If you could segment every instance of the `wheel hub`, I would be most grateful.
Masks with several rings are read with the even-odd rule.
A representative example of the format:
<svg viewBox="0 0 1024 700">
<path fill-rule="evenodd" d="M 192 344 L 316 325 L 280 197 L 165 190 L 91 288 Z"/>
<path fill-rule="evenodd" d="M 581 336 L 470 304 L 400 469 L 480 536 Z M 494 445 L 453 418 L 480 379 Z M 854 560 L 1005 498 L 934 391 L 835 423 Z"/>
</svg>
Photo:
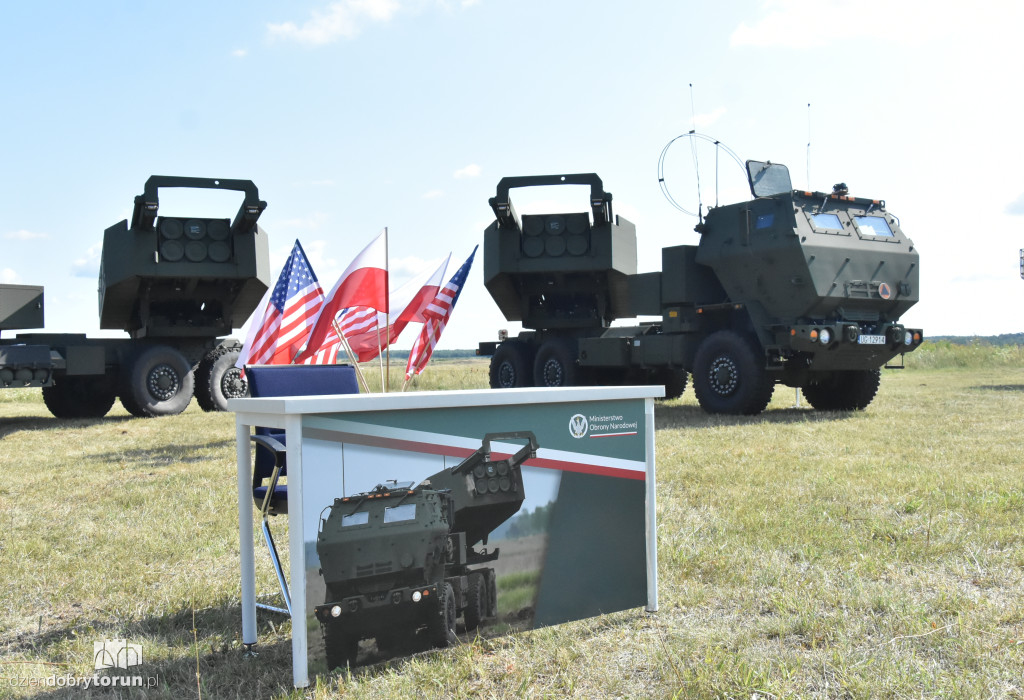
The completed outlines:
<svg viewBox="0 0 1024 700">
<path fill-rule="evenodd" d="M 225 398 L 244 398 L 248 396 L 248 390 L 247 381 L 243 378 L 241 370 L 236 367 L 232 367 L 224 373 L 221 382 L 221 391 Z"/>
<path fill-rule="evenodd" d="M 732 394 L 735 390 L 738 384 L 739 374 L 736 364 L 729 356 L 723 356 L 715 359 L 711 364 L 709 371 L 710 386 L 714 392 L 722 396 L 726 396 Z"/>
<path fill-rule="evenodd" d="M 166 364 L 160 364 L 153 368 L 150 372 L 147 379 L 147 388 L 151 396 L 160 401 L 167 401 L 174 397 L 180 390 L 180 380 L 177 373 L 174 368 Z"/>
<path fill-rule="evenodd" d="M 511 388 L 516 386 L 516 371 L 511 362 L 502 362 L 498 369 L 498 377 L 500 388 Z"/>
<path fill-rule="evenodd" d="M 544 364 L 543 371 L 543 375 L 545 386 L 552 387 L 562 386 L 564 381 L 564 371 L 561 363 L 554 359 L 550 359 Z"/>
</svg>

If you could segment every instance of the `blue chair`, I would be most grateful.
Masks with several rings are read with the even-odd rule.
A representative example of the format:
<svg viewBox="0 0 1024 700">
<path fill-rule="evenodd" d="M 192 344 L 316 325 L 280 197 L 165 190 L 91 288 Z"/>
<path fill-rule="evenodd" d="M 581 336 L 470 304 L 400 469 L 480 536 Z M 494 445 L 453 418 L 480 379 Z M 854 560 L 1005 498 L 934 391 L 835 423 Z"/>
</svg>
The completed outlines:
<svg viewBox="0 0 1024 700">
<path fill-rule="evenodd" d="M 261 517 L 261 528 L 281 590 L 285 608 L 259 603 L 257 607 L 265 610 L 291 615 L 291 601 L 288 585 L 269 526 L 269 517 L 287 513 L 287 483 L 280 483 L 287 472 L 286 437 L 283 431 L 257 427 L 251 439 L 256 446 L 253 476 L 253 497 Z M 354 366 L 346 365 L 268 365 L 245 367 L 251 396 L 263 397 L 357 394 L 358 390 Z"/>
</svg>

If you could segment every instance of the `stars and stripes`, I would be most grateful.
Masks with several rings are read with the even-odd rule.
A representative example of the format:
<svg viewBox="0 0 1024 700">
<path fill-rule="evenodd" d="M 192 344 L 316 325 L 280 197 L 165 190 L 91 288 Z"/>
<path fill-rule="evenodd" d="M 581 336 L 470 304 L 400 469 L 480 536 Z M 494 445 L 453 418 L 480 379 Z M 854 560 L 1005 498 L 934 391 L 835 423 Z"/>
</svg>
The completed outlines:
<svg viewBox="0 0 1024 700">
<path fill-rule="evenodd" d="M 444 287 L 439 290 L 437 294 L 422 313 L 425 320 L 424 326 L 411 351 L 406 370 L 406 381 L 419 374 L 424 370 L 446 325 L 450 318 L 472 265 L 477 247 L 475 247 L 472 253 Z"/>
<path fill-rule="evenodd" d="M 254 320 L 250 328 L 250 335 L 241 351 L 238 366 L 257 364 L 290 364 L 307 339 L 312 324 L 323 303 L 323 292 L 300 243 L 297 239 L 267 302 L 263 302 L 262 317 Z"/>
</svg>

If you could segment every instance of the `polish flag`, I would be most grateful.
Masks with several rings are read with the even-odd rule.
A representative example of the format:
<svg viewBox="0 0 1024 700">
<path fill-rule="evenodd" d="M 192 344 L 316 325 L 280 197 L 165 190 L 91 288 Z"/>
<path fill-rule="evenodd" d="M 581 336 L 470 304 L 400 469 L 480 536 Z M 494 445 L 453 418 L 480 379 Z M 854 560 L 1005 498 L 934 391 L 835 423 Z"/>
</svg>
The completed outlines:
<svg viewBox="0 0 1024 700">
<path fill-rule="evenodd" d="M 388 312 L 387 237 L 385 228 L 350 264 L 326 297 L 320 309 L 305 349 L 294 359 L 295 363 L 300 363 L 313 356 L 324 345 L 333 327 L 333 323 L 339 312 L 348 307 L 361 306 Z"/>
<path fill-rule="evenodd" d="M 354 307 L 344 310 L 338 319 L 338 324 L 359 362 L 366 362 L 377 357 L 382 349 L 395 342 L 408 323 L 421 323 L 425 321 L 423 312 L 437 294 L 443 281 L 450 258 L 450 253 L 435 270 L 425 269 L 390 294 L 389 305 L 391 312 L 387 314 L 368 307 Z M 324 342 L 335 347 L 321 347 L 316 354 L 318 358 L 323 358 L 323 362 L 332 362 L 331 357 L 337 357 L 340 340 L 336 333 L 331 333 Z M 314 360 L 315 365 L 321 360 Z"/>
</svg>

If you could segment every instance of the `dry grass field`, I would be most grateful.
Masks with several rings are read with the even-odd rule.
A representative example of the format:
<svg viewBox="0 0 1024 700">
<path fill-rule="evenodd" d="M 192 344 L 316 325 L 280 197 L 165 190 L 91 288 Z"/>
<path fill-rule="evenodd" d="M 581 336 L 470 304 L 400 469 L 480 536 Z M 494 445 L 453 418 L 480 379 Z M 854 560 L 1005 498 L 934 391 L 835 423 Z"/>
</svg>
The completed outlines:
<svg viewBox="0 0 1024 700">
<path fill-rule="evenodd" d="M 204 414 L 194 404 L 181 416 L 151 420 L 133 418 L 118 407 L 104 420 L 57 421 L 48 415 L 37 390 L 0 390 L 0 697 L 291 698 L 472 697 L 735 697 L 897 697 L 1024 698 L 1024 476 L 1020 456 L 1024 426 L 1024 357 L 1019 349 L 926 347 L 908 359 L 908 370 L 884 372 L 879 398 L 863 413 L 822 413 L 795 406 L 795 391 L 780 387 L 763 416 L 709 417 L 697 407 L 692 392 L 656 406 L 660 612 L 647 615 L 640 609 L 531 632 L 473 640 L 453 648 L 317 679 L 306 692 L 290 688 L 290 625 L 279 616 L 259 615 L 259 656 L 246 656 L 241 648 L 233 416 Z M 148 688 L 71 690 L 45 686 L 46 680 L 93 675 L 93 643 L 119 638 L 144 646 Z M 486 385 L 486 363 L 475 361 L 437 363 L 420 379 L 419 388 L 474 388 Z M 274 590 L 272 570 L 260 557 L 257 591 Z"/>
</svg>

